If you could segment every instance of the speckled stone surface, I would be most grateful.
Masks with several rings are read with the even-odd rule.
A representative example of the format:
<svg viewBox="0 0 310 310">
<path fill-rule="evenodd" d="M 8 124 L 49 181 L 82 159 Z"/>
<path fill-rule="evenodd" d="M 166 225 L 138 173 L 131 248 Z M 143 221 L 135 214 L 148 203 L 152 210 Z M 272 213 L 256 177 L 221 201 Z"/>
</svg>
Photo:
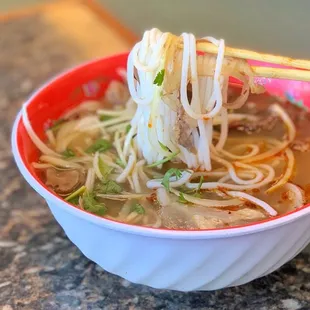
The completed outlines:
<svg viewBox="0 0 310 310">
<path fill-rule="evenodd" d="M 61 70 L 77 62 L 74 48 L 65 44 L 39 17 L 34 16 L 16 21 L 0 24 L 0 189 L 0 309 L 6 310 L 19 309 L 39 310 L 74 309 L 105 309 L 109 310 L 124 309 L 168 309 L 172 310 L 193 309 L 247 309 L 251 310 L 300 309 L 310 309 L 310 256 L 305 252 L 273 274 L 240 287 L 211 292 L 199 292 L 185 293 L 156 290 L 139 285 L 135 285 L 106 272 L 83 256 L 81 252 L 70 242 L 52 216 L 43 200 L 29 187 L 19 174 L 10 153 L 10 132 L 13 120 L 22 103 L 33 90 L 45 80 Z"/>
</svg>

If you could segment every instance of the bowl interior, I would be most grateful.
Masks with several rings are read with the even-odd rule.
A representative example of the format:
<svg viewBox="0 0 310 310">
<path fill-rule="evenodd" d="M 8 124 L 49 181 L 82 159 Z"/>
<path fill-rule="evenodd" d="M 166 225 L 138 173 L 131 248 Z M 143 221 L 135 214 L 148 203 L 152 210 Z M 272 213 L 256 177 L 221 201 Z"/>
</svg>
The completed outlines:
<svg viewBox="0 0 310 310">
<path fill-rule="evenodd" d="M 44 130 L 51 124 L 51 122 L 56 120 L 64 113 L 86 100 L 96 100 L 102 98 L 109 83 L 113 80 L 122 80 L 121 76 L 117 73 L 119 68 L 125 69 L 127 61 L 128 54 L 126 53 L 106 58 L 97 60 L 84 64 L 69 71 L 48 82 L 31 97 L 26 104 L 28 113 L 29 119 L 35 132 L 44 142 L 45 138 Z M 26 168 L 39 184 L 49 191 L 41 180 L 37 171 L 33 168 L 32 163 L 38 160 L 39 152 L 28 135 L 21 118 L 21 116 L 17 121 L 15 132 L 18 154 L 14 156 L 19 156 L 22 162 Z M 269 93 L 284 97 L 290 81 L 284 81 L 274 80 L 270 80 L 267 88 Z M 231 79 L 231 85 L 240 87 L 240 83 L 237 80 Z M 310 94 L 310 87 L 306 86 L 302 90 L 308 89 L 306 98 L 309 102 Z M 245 226 L 251 226 L 256 223 L 253 223 Z M 274 218 L 279 218 L 284 216 L 278 216 Z M 279 82 L 281 87 L 279 89 Z M 295 213 L 295 211 L 289 213 Z"/>
</svg>

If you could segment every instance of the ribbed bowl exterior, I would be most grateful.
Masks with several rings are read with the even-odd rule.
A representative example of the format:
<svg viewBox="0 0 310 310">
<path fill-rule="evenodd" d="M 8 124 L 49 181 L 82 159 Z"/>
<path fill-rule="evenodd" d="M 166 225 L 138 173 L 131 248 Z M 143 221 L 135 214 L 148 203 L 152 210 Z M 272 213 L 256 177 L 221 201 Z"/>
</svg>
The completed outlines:
<svg viewBox="0 0 310 310">
<path fill-rule="evenodd" d="M 53 203 L 47 202 L 56 219 L 65 231 L 69 239 L 91 260 L 95 262 L 108 272 L 115 274 L 133 283 L 137 283 L 160 289 L 169 289 L 182 291 L 203 290 L 214 290 L 226 287 L 241 285 L 268 274 L 277 269 L 297 255 L 310 241 L 310 213 L 282 226 L 258 232 L 238 236 L 189 240 L 185 239 L 159 238 L 118 231 L 95 224 L 64 210 Z"/>
</svg>

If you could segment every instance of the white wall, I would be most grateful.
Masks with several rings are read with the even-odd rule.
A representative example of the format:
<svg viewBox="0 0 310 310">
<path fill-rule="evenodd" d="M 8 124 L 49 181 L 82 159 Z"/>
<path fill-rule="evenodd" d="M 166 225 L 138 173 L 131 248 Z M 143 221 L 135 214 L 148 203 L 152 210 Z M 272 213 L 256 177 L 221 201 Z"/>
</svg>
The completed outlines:
<svg viewBox="0 0 310 310">
<path fill-rule="evenodd" d="M 178 33 L 185 31 L 192 32 L 198 35 L 211 35 L 225 39 L 226 43 L 232 46 L 254 49 L 258 51 L 271 52 L 296 57 L 310 58 L 310 0 L 127 0 L 99 0 L 103 5 L 132 29 L 138 33 L 142 33 L 146 29 L 155 26 L 163 30 Z"/>
</svg>

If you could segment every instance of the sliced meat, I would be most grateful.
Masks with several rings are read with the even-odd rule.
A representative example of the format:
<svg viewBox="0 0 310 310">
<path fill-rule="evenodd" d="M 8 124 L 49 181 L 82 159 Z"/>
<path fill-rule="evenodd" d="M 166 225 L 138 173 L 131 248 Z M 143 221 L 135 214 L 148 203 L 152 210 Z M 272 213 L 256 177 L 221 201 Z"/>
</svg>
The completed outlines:
<svg viewBox="0 0 310 310">
<path fill-rule="evenodd" d="M 269 131 L 273 130 L 279 118 L 275 115 L 270 115 L 265 117 L 261 117 L 256 121 L 246 119 L 238 121 L 231 122 L 229 125 L 229 129 L 233 129 L 235 130 L 244 132 L 248 134 L 258 133 L 262 131 Z"/>
<path fill-rule="evenodd" d="M 84 179 L 84 175 L 79 171 L 74 169 L 75 170 L 60 170 L 53 168 L 49 168 L 47 169 L 46 170 L 46 185 L 49 187 L 58 194 L 62 196 L 65 196 L 71 193 L 79 187 L 82 183 Z"/>
<path fill-rule="evenodd" d="M 194 146 L 192 136 L 192 131 L 191 120 L 189 116 L 186 113 L 183 107 L 179 106 L 177 110 L 177 116 L 176 123 L 174 127 L 175 135 L 176 135 L 176 139 L 179 144 L 183 146 L 190 151 L 193 150 Z"/>
<path fill-rule="evenodd" d="M 243 221 L 254 220 L 260 220 L 265 218 L 266 217 L 264 213 L 261 211 L 257 209 L 249 208 L 244 208 L 233 212 L 233 217 L 234 215 L 235 219 Z"/>
<path fill-rule="evenodd" d="M 193 215 L 193 220 L 199 229 L 209 229 L 222 227 L 226 224 L 222 220 L 215 217 L 204 217 L 206 216 L 195 214 L 197 215 Z"/>
</svg>

